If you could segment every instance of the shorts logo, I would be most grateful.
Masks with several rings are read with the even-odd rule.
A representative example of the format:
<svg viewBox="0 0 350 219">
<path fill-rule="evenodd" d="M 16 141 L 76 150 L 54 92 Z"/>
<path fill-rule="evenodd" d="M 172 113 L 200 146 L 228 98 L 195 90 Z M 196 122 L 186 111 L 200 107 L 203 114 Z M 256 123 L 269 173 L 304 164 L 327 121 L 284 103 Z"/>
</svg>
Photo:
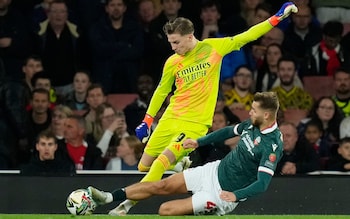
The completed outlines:
<svg viewBox="0 0 350 219">
<path fill-rule="evenodd" d="M 212 215 L 217 211 L 217 207 L 216 204 L 210 201 L 207 201 L 206 206 L 204 206 L 204 210 L 203 212 L 199 212 L 199 215 Z"/>
<path fill-rule="evenodd" d="M 274 162 L 276 161 L 276 155 L 272 153 L 272 154 L 269 155 L 269 161 L 273 163 Z"/>
</svg>

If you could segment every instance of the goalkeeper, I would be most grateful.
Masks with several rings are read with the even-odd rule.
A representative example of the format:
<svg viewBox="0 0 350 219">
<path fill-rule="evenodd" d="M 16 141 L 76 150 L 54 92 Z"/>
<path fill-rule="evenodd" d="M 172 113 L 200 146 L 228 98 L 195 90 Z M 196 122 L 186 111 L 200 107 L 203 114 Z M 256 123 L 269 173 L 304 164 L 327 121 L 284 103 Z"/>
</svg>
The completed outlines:
<svg viewBox="0 0 350 219">
<path fill-rule="evenodd" d="M 180 161 L 194 149 L 191 148 L 185 149 L 181 146 L 184 140 L 188 138 L 195 139 L 205 135 L 211 125 L 219 88 L 220 70 L 223 57 L 227 54 L 235 50 L 239 50 L 244 45 L 260 37 L 270 30 L 291 13 L 297 11 L 296 6 L 290 2 L 286 2 L 276 14 L 265 21 L 252 27 L 247 31 L 232 37 L 216 38 L 207 39 L 200 41 L 195 38 L 193 23 L 188 19 L 179 17 L 165 24 L 163 28 L 173 49 L 175 54 L 169 57 L 165 63 L 162 76 L 159 84 L 153 95 L 145 116 L 143 121 L 136 129 L 136 135 L 144 142 L 148 141 L 138 166 L 139 171 L 144 172 L 148 172 L 140 182 L 148 182 L 160 180 L 166 170 L 173 169 L 176 163 Z M 157 113 L 165 99 L 171 91 L 175 82 L 176 88 L 173 95 L 170 99 L 170 103 L 149 140 L 150 128 L 154 117 Z M 136 202 L 130 200 L 126 200 L 114 209 L 109 212 L 110 215 L 125 215 Z"/>
</svg>

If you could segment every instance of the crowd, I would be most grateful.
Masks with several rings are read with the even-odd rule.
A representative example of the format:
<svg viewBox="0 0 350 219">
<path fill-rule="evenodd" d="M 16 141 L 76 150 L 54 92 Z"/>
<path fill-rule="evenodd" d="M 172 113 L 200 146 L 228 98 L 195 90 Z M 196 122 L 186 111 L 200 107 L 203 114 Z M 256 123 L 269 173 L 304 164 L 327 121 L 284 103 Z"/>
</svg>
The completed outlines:
<svg viewBox="0 0 350 219">
<path fill-rule="evenodd" d="M 134 131 L 145 115 L 155 88 L 161 77 L 164 62 L 173 52 L 163 29 L 166 22 L 180 16 L 190 18 L 195 24 L 195 34 L 198 39 L 217 38 L 237 34 L 270 17 L 282 1 L 264 0 L 193 0 L 189 1 L 173 0 L 91 0 L 87 1 L 39 0 L 24 1 L 18 0 L 0 0 L 0 169 L 21 169 L 24 174 L 51 173 L 74 174 L 75 170 L 135 170 L 145 145 L 136 138 Z M 238 111 L 249 111 L 256 91 L 276 91 L 280 102 L 279 125 L 284 137 L 284 155 L 275 173 L 283 175 L 295 175 L 317 170 L 349 171 L 350 129 L 350 50 L 348 26 L 350 22 L 350 4 L 345 1 L 294 0 L 299 10 L 260 38 L 225 56 L 221 67 L 220 90 L 211 131 L 240 122 Z M 192 167 L 223 157 L 237 144 L 237 139 L 233 138 L 221 143 L 215 149 L 203 147 L 191 153 Z M 304 89 L 303 78 L 307 76 L 328 76 L 334 83 L 334 87 L 324 88 L 333 90 L 334 95 L 316 98 Z M 115 109 L 107 100 L 108 94 L 137 93 L 138 98 L 122 110 Z M 305 110 L 305 118 L 296 123 L 283 118 L 284 113 L 290 109 Z M 153 131 L 164 110 L 160 110 L 152 125 Z M 165 100 L 162 109 L 169 103 Z"/>
</svg>

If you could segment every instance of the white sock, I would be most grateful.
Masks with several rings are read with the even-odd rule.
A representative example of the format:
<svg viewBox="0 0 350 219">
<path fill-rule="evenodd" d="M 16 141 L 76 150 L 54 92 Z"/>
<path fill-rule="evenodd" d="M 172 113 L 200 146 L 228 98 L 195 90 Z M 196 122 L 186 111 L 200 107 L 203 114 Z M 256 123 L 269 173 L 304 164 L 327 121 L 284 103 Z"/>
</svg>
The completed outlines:
<svg viewBox="0 0 350 219">
<path fill-rule="evenodd" d="M 106 203 L 111 203 L 113 201 L 113 197 L 111 193 L 110 192 L 106 192 Z"/>
</svg>

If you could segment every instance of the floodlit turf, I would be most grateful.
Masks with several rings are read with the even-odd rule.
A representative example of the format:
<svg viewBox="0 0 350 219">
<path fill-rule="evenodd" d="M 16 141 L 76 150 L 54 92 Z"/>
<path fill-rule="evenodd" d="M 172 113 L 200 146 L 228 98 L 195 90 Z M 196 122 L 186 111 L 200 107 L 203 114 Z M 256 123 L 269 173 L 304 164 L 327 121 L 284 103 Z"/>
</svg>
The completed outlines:
<svg viewBox="0 0 350 219">
<path fill-rule="evenodd" d="M 184 218 L 188 219 L 190 218 L 213 219 L 272 219 L 314 219 L 350 219 L 350 216 L 340 215 L 228 215 L 224 216 L 169 216 L 165 217 L 163 216 L 160 218 L 175 219 L 180 219 Z M 110 219 L 115 218 L 107 215 L 100 215 L 80 216 L 76 216 L 65 214 L 66 215 L 60 214 L 53 214 L 49 215 L 45 214 L 0 214 L 0 219 L 92 219 L 96 218 L 97 219 Z M 139 219 L 143 218 L 148 219 L 159 217 L 161 217 L 157 215 L 129 215 L 121 217 L 124 219 Z"/>
</svg>

